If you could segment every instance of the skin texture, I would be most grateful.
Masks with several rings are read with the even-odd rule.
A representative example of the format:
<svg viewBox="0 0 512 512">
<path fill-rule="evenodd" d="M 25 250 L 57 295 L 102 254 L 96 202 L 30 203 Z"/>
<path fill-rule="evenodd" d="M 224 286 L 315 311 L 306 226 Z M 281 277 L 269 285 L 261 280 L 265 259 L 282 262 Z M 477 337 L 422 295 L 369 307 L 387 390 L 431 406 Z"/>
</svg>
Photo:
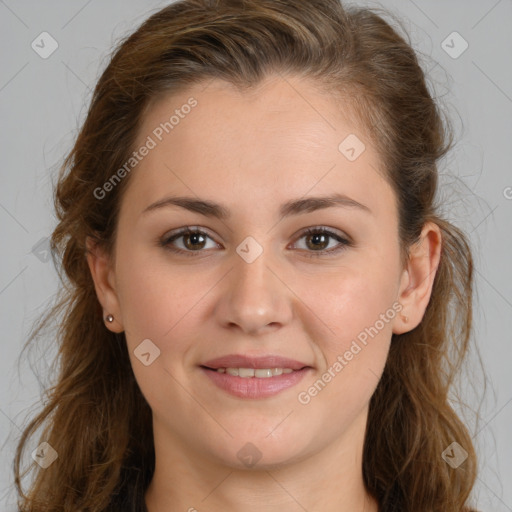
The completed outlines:
<svg viewBox="0 0 512 512">
<path fill-rule="evenodd" d="M 139 144 L 193 95 L 199 104 L 136 165 L 122 201 L 113 260 L 89 242 L 88 261 L 103 311 L 116 319 L 105 327 L 125 334 L 135 377 L 153 412 L 156 471 L 145 498 L 149 512 L 168 510 L 252 511 L 377 511 L 377 503 L 365 492 L 362 476 L 362 453 L 369 403 L 385 365 L 392 334 L 411 330 L 420 322 L 429 299 L 440 253 L 441 234 L 436 224 L 425 224 L 420 243 L 412 247 L 406 269 L 401 266 L 398 233 L 398 215 L 394 192 L 383 176 L 379 156 L 361 129 L 348 122 L 334 100 L 304 78 L 272 76 L 254 91 L 241 92 L 221 80 L 198 84 L 181 93 L 161 97 L 148 110 L 138 137 Z M 204 361 L 231 353 L 255 355 L 276 354 L 301 361 L 313 368 L 298 385 L 266 399 L 243 399 L 231 396 L 213 385 L 198 367 Z M 297 394 L 307 389 L 347 351 L 358 335 L 399 302 L 403 307 L 308 404 L 299 403 Z M 302 197 L 330 195 L 337 191 L 367 206 L 371 212 L 352 207 L 332 207 L 280 219 L 279 205 Z M 232 211 L 230 219 L 219 220 L 173 206 L 142 213 L 147 206 L 169 195 L 185 195 L 221 203 Z M 158 242 L 185 226 L 198 226 L 209 236 L 197 242 L 181 236 L 172 245 L 184 251 L 193 244 L 204 243 L 191 256 L 174 254 Z M 340 246 L 335 238 L 309 242 L 302 230 L 320 225 L 353 242 L 336 253 L 307 257 Z M 352 163 L 337 148 L 348 134 L 356 134 L 367 149 Z M 133 350 L 148 337 L 160 350 L 160 356 L 149 366 L 142 365 Z M 251 263 L 246 263 L 235 250 L 248 235 L 254 238 L 264 251 Z M 250 441 L 262 455 L 255 466 L 248 468 L 236 454 Z"/>
</svg>

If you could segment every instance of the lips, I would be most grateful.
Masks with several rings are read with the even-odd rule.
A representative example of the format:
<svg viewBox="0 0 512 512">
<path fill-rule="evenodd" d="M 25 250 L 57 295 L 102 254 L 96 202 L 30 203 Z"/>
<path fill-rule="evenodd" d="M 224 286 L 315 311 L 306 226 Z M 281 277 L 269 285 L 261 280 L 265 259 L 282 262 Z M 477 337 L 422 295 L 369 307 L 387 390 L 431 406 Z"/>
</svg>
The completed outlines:
<svg viewBox="0 0 512 512">
<path fill-rule="evenodd" d="M 273 354 L 258 356 L 252 356 L 232 354 L 206 361 L 199 366 L 203 374 L 216 386 L 225 392 L 238 398 L 251 399 L 262 399 L 269 398 L 295 386 L 308 374 L 313 371 L 312 367 L 303 362 Z"/>
<path fill-rule="evenodd" d="M 257 369 L 280 368 L 289 368 L 293 370 L 300 370 L 309 367 L 306 363 L 291 359 L 276 355 L 267 355 L 254 357 L 243 355 L 232 354 L 209 360 L 201 364 L 200 366 L 211 369 L 226 368 L 248 368 Z"/>
</svg>

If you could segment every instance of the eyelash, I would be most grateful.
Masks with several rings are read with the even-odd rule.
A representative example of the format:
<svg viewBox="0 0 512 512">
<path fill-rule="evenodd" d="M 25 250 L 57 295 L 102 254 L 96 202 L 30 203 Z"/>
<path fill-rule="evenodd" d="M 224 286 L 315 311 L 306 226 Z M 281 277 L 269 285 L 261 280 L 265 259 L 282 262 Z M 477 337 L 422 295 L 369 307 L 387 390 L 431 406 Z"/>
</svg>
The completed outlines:
<svg viewBox="0 0 512 512">
<path fill-rule="evenodd" d="M 332 249 L 315 251 L 305 251 L 310 254 L 304 254 L 308 257 L 318 257 L 335 254 L 354 245 L 351 241 L 323 227 L 312 227 L 304 230 L 298 238 L 297 241 L 307 235 L 320 234 L 326 235 L 330 238 L 336 239 L 341 244 L 336 248 Z M 200 250 L 194 251 L 178 249 L 172 246 L 171 243 L 177 239 L 185 235 L 199 234 L 204 235 L 213 240 L 207 233 L 198 229 L 188 226 L 175 233 L 159 241 L 159 245 L 169 251 L 187 256 L 188 257 L 197 257 L 199 253 L 204 252 L 204 250 Z"/>
</svg>

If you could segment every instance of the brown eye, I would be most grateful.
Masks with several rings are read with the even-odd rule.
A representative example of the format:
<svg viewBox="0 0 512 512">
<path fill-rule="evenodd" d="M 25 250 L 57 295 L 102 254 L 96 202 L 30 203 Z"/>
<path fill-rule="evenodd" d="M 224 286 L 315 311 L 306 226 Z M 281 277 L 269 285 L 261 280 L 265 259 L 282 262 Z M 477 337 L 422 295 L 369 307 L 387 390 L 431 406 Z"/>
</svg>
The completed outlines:
<svg viewBox="0 0 512 512">
<path fill-rule="evenodd" d="M 182 235 L 185 247 L 188 249 L 193 250 L 200 249 L 204 247 L 206 237 L 203 236 L 203 234 L 196 232 Z"/>
<path fill-rule="evenodd" d="M 351 241 L 334 232 L 322 227 L 314 227 L 312 228 L 308 228 L 299 238 L 298 240 L 305 239 L 306 251 L 306 256 L 317 257 L 333 254 L 345 249 L 345 248 L 353 245 Z M 338 242 L 333 248 L 328 248 L 330 244 L 334 240 Z"/>
<path fill-rule="evenodd" d="M 217 247 L 217 245 L 208 234 L 197 229 L 184 228 L 178 232 L 164 238 L 160 243 L 161 246 L 174 252 L 189 255 L 194 255 L 193 253 L 205 252 L 201 250 L 207 248 L 212 248 L 212 247 L 206 247 L 207 241 L 209 239 L 213 241 L 213 248 Z"/>
<path fill-rule="evenodd" d="M 322 250 L 326 248 L 328 245 L 329 240 L 329 236 L 322 233 L 316 233 L 311 235 L 306 235 L 306 245 L 310 248 L 314 249 L 314 250 L 318 249 Z"/>
<path fill-rule="evenodd" d="M 354 245 L 350 240 L 332 231 L 322 227 L 314 227 L 306 229 L 298 240 L 305 239 L 305 248 L 299 248 L 306 256 L 314 257 L 329 256 Z M 219 248 L 218 245 L 207 233 L 196 228 L 187 227 L 166 237 L 158 243 L 159 245 L 170 251 L 188 256 L 197 256 L 204 252 L 203 249 Z M 213 245 L 207 248 L 208 238 L 212 241 Z M 332 242 L 336 242 L 333 247 L 329 248 Z"/>
</svg>

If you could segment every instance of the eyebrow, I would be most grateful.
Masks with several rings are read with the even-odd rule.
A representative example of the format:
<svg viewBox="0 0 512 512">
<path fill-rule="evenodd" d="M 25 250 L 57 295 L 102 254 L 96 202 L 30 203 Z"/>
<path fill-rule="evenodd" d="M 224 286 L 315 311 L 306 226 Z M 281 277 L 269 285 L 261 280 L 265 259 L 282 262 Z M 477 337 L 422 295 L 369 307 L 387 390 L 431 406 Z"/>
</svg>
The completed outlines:
<svg viewBox="0 0 512 512">
<path fill-rule="evenodd" d="M 317 210 L 335 207 L 342 207 L 355 208 L 365 212 L 372 213 L 369 207 L 343 194 L 332 194 L 334 195 L 324 196 L 308 197 L 289 201 L 283 204 L 280 208 L 280 214 L 283 218 L 304 213 L 309 213 Z M 173 196 L 164 198 L 151 204 L 143 210 L 142 215 L 164 207 L 177 206 L 208 217 L 212 217 L 224 220 L 230 218 L 231 214 L 230 210 L 226 207 L 210 200 L 199 199 L 194 197 L 182 196 Z"/>
</svg>

